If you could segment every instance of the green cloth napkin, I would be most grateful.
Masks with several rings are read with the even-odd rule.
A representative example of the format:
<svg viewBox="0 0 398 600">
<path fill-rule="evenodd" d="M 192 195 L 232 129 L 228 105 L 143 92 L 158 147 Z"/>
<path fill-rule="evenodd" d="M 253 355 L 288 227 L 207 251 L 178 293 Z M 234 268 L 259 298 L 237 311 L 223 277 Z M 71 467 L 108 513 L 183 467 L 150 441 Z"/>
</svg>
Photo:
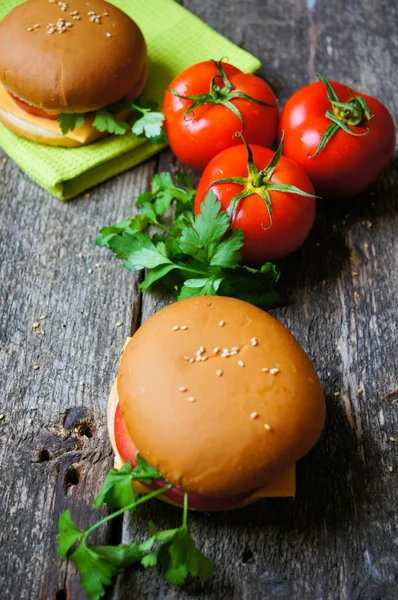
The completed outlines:
<svg viewBox="0 0 398 600">
<path fill-rule="evenodd" d="M 205 60 L 227 57 L 230 62 L 246 72 L 253 72 L 261 66 L 257 59 L 216 32 L 191 13 L 172 0 L 111 0 L 114 4 L 133 18 L 143 31 L 148 46 L 149 64 L 148 82 L 142 95 L 156 101 L 161 105 L 165 89 L 173 78 L 190 65 Z M 121 136 L 112 135 L 91 145 L 78 148 L 61 148 L 38 144 L 17 136 L 0 124 L 0 144 L 8 155 L 36 182 L 58 198 L 66 200 L 99 183 L 138 164 L 152 156 L 166 145 L 153 144 L 132 134 Z M 0 0 L 0 19 L 4 17 L 21 0 Z"/>
</svg>

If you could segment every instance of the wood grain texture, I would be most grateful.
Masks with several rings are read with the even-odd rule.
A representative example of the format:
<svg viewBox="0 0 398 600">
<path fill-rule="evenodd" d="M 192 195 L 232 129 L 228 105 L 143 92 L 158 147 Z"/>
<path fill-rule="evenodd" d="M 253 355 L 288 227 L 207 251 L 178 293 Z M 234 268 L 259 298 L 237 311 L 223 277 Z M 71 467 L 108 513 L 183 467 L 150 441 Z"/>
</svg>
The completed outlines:
<svg viewBox="0 0 398 600">
<path fill-rule="evenodd" d="M 215 564 L 215 576 L 206 583 L 193 579 L 178 590 L 163 582 L 158 570 L 133 569 L 116 583 L 113 600 L 158 599 L 251 600 L 392 600 L 398 598 L 397 445 L 390 437 L 398 439 L 397 298 L 398 294 L 397 203 L 398 166 L 395 162 L 369 191 L 349 203 L 321 202 L 313 231 L 302 249 L 287 261 L 281 284 L 286 302 L 272 313 L 294 333 L 312 358 L 324 385 L 328 407 L 327 427 L 320 443 L 299 465 L 297 500 L 266 500 L 241 511 L 214 515 L 191 514 L 191 533 Z M 6 416 L 0 423 L 0 598 L 16 600 L 35 599 L 85 599 L 72 565 L 61 565 L 56 552 L 56 523 L 60 510 L 68 506 L 80 527 L 86 528 L 95 518 L 91 505 L 112 459 L 104 428 L 104 411 L 123 341 L 136 326 L 173 299 L 159 290 L 139 298 L 136 278 L 107 252 L 92 245 L 99 227 L 132 215 L 133 198 L 147 187 L 153 172 L 180 168 L 168 150 L 160 157 L 93 190 L 90 197 L 61 204 L 32 183 L 10 162 L 0 164 L 0 413 Z M 258 56 L 263 64 L 260 74 L 270 80 L 282 104 L 294 90 L 314 79 L 317 71 L 331 78 L 358 82 L 355 87 L 382 99 L 398 121 L 398 19 L 396 6 L 387 0 L 306 0 L 218 0 L 185 0 L 185 6 L 219 31 Z M 162 528 L 177 526 L 182 515 L 180 510 L 156 502 L 137 511 L 132 522 L 125 518 L 123 539 L 145 539 L 148 518 Z M 38 335 L 32 325 L 46 314 L 40 328 L 46 335 Z M 109 531 L 102 531 L 96 540 L 104 542 Z"/>
</svg>

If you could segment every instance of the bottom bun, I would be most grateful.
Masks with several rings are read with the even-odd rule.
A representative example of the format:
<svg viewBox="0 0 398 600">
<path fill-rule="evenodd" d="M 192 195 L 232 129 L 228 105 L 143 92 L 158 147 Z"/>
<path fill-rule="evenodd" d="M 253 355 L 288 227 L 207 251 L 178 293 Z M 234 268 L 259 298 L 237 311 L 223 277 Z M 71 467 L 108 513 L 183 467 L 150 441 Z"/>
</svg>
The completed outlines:
<svg viewBox="0 0 398 600">
<path fill-rule="evenodd" d="M 0 122 L 16 135 L 23 137 L 32 141 L 49 145 L 67 147 L 78 147 L 92 143 L 108 135 L 108 132 L 100 132 L 91 126 L 89 134 L 85 141 L 81 142 L 66 136 L 61 133 L 57 133 L 46 128 L 29 122 L 21 117 L 14 114 L 0 107 Z M 43 117 L 41 121 L 47 121 Z"/>
</svg>

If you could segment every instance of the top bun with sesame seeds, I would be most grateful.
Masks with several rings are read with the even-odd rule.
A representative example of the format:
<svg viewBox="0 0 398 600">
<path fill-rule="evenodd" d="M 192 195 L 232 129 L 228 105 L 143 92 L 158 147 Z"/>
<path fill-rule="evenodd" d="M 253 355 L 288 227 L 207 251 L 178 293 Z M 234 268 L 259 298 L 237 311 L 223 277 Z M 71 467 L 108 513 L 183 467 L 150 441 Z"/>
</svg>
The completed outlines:
<svg viewBox="0 0 398 600">
<path fill-rule="evenodd" d="M 146 80 L 147 60 L 146 44 L 141 30 L 133 20 L 118 8 L 102 0 L 28 0 L 13 9 L 0 23 L 0 86 L 17 101 L 19 109 L 25 108 L 30 115 L 45 117 L 62 113 L 85 113 L 97 110 L 115 102 L 126 96 L 134 98 L 141 92 Z M 0 118 L 7 127 L 10 122 L 23 129 L 21 135 L 32 138 L 27 134 L 34 129 L 31 122 L 24 125 L 19 112 L 16 118 L 8 104 L 5 108 L 0 97 Z M 46 124 L 34 123 L 38 130 Z M 58 145 L 80 145 L 64 143 Z"/>
<path fill-rule="evenodd" d="M 255 492 L 270 484 L 310 450 L 320 436 L 325 421 L 325 402 L 321 384 L 311 361 L 294 337 L 273 317 L 250 304 L 236 299 L 214 296 L 192 298 L 174 303 L 155 314 L 138 329 L 127 345 L 121 359 L 117 380 L 109 405 L 108 420 L 112 443 L 118 457 L 118 462 L 134 462 L 136 451 L 167 480 L 178 489 L 188 491 L 193 499 L 210 497 L 219 501 L 230 499 L 229 505 L 241 505 L 258 498 Z M 168 495 L 170 499 L 178 504 L 178 498 Z"/>
</svg>

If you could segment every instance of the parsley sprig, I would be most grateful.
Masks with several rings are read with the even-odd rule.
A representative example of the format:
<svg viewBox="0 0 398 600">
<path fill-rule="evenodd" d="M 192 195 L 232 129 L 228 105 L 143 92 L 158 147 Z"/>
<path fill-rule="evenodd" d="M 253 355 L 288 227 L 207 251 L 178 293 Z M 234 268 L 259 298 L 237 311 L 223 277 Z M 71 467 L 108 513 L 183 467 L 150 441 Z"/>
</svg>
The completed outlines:
<svg viewBox="0 0 398 600">
<path fill-rule="evenodd" d="M 227 212 L 221 210 L 221 205 L 211 190 L 201 206 L 201 212 L 195 217 L 193 213 L 194 192 L 188 175 L 177 175 L 175 185 L 169 173 L 161 173 L 153 178 L 151 191 L 140 194 L 135 205 L 141 210 L 135 217 L 101 229 L 95 244 L 108 248 L 120 259 L 124 261 L 124 266 L 131 271 L 147 270 L 146 276 L 140 285 L 141 290 L 146 290 L 159 281 L 172 291 L 178 300 L 201 295 L 215 295 L 234 296 L 266 309 L 273 307 L 279 302 L 279 296 L 274 287 L 280 275 L 273 263 L 266 263 L 259 268 L 242 265 L 240 250 L 243 245 L 243 229 L 230 230 L 230 219 Z M 174 219 L 171 225 L 166 224 L 164 217 L 172 203 L 174 204 Z M 148 225 L 156 225 L 155 233 L 148 233 Z"/>
<path fill-rule="evenodd" d="M 213 566 L 210 560 L 202 554 L 196 546 L 187 528 L 188 494 L 184 495 L 184 507 L 181 527 L 159 532 L 153 523 L 149 522 L 150 537 L 142 543 L 120 544 L 116 546 L 91 546 L 87 544 L 87 537 L 99 527 L 128 511 L 134 511 L 137 506 L 167 491 L 172 485 L 168 484 L 136 499 L 131 484 L 134 479 L 150 484 L 154 479 L 160 479 L 161 475 L 138 455 L 137 465 L 133 470 L 130 463 L 125 463 L 119 471 L 111 468 L 93 505 L 97 508 L 105 502 L 110 506 L 119 508 L 115 512 L 103 518 L 84 532 L 73 522 L 69 508 L 62 512 L 59 519 L 58 551 L 63 559 L 68 556 L 76 565 L 80 573 L 80 583 L 91 600 L 99 600 L 105 593 L 104 587 L 110 585 L 113 577 L 123 572 L 128 566 L 140 562 L 146 568 L 161 564 L 165 569 L 165 577 L 171 583 L 177 585 L 183 583 L 188 575 L 210 577 L 213 573 Z"/>
<path fill-rule="evenodd" d="M 101 132 L 107 132 L 117 135 L 123 135 L 128 132 L 132 132 L 139 137 L 144 137 L 153 143 L 162 143 L 166 141 L 163 125 L 164 115 L 157 110 L 157 103 L 138 96 L 133 103 L 126 98 L 120 101 L 95 111 L 94 119 L 91 125 Z M 57 116 L 57 120 L 64 135 L 83 125 L 85 121 L 85 113 L 61 113 Z M 138 116 L 132 124 L 115 116 L 124 109 Z"/>
</svg>

